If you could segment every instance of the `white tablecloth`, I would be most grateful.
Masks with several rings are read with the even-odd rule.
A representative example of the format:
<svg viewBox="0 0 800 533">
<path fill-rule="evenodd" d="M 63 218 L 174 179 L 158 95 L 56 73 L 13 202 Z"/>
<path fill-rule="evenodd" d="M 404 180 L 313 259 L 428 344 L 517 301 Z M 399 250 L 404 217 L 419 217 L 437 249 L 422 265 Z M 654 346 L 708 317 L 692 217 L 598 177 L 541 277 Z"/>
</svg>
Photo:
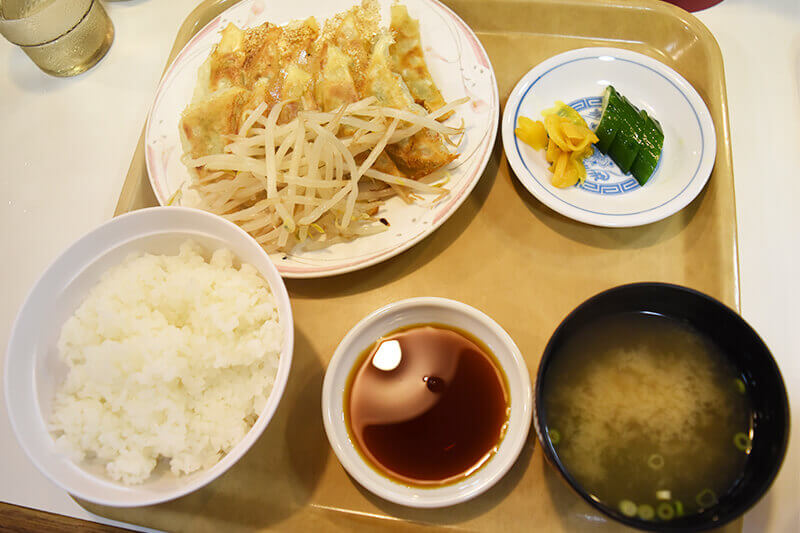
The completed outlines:
<svg viewBox="0 0 800 533">
<path fill-rule="evenodd" d="M 28 290 L 50 262 L 75 239 L 111 217 L 140 131 L 177 29 L 199 0 L 135 0 L 105 4 L 117 30 L 114 43 L 105 59 L 87 73 L 64 80 L 43 75 L 19 49 L 0 39 L 0 239 L 0 347 L 6 346 L 14 317 Z M 731 117 L 741 283 L 741 306 L 744 317 L 760 332 L 780 364 L 793 404 L 793 426 L 800 429 L 800 327 L 794 324 L 794 311 L 800 297 L 800 236 L 800 178 L 797 174 L 800 167 L 800 0 L 728 0 L 697 15 L 715 35 L 723 52 Z M 0 409 L 0 501 L 98 521 L 37 471 L 13 439 L 4 404 Z M 780 475 L 768 495 L 745 517 L 745 532 L 800 532 L 800 440 L 796 434 Z"/>
</svg>

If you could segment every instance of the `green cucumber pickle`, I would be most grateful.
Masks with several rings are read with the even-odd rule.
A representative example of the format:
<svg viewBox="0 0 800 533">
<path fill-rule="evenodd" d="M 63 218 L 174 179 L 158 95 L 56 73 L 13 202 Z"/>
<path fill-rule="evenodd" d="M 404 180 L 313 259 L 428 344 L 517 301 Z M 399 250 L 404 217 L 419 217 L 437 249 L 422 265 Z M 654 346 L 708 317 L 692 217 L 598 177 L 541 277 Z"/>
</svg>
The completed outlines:
<svg viewBox="0 0 800 533">
<path fill-rule="evenodd" d="M 611 86 L 607 86 L 603 99 L 602 115 L 595 133 L 599 139 L 596 146 L 599 151 L 610 156 L 624 173 L 632 173 L 640 185 L 644 185 L 655 171 L 663 148 L 664 134 L 659 122 L 649 115 L 643 110 L 639 110 Z"/>
</svg>

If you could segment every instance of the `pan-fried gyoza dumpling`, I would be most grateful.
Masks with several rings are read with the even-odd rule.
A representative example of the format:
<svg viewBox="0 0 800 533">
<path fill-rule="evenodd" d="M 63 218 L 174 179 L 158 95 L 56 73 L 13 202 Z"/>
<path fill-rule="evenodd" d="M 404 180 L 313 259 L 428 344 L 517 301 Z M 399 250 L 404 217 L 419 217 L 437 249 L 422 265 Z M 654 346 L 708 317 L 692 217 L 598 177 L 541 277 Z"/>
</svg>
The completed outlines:
<svg viewBox="0 0 800 533">
<path fill-rule="evenodd" d="M 354 103 L 358 98 L 358 93 L 349 67 L 351 59 L 335 45 L 327 44 L 322 66 L 321 75 L 316 87 L 317 99 L 324 111 L 333 111 L 345 104 Z M 405 177 L 392 160 L 383 151 L 372 165 L 375 170 L 396 176 Z M 354 128 L 344 127 L 345 131 L 350 130 L 346 134 L 352 134 Z M 357 159 L 359 164 L 365 157 L 365 153 L 362 158 Z"/>
<path fill-rule="evenodd" d="M 203 100 L 217 90 L 237 86 L 242 86 L 242 68 L 245 58 L 243 43 L 245 33 L 230 22 L 221 32 L 221 39 L 207 59 L 200 68 L 198 72 L 198 78 L 193 95 L 192 102 L 196 103 Z"/>
<path fill-rule="evenodd" d="M 399 75 L 392 72 L 389 52 L 389 48 L 392 42 L 392 36 L 388 33 L 384 33 L 379 37 L 374 45 L 366 73 L 365 83 L 362 96 L 375 96 L 381 105 L 402 109 L 414 109 L 416 105 L 414 99 L 405 83 Z"/>
<path fill-rule="evenodd" d="M 301 109 L 316 109 L 316 104 L 312 95 L 311 85 L 312 77 L 308 72 L 295 63 L 291 63 L 287 68 L 281 94 L 281 100 L 288 102 L 281 111 L 278 122 L 283 123 L 291 121 L 297 116 L 297 112 Z"/>
<path fill-rule="evenodd" d="M 283 28 L 266 22 L 260 26 L 245 31 L 244 46 L 245 58 L 242 67 L 242 82 L 244 87 L 249 89 L 253 87 L 257 81 L 264 80 L 271 85 L 275 85 L 281 79 L 281 52 L 279 44 L 283 36 Z"/>
<path fill-rule="evenodd" d="M 425 61 L 419 30 L 419 22 L 409 16 L 407 9 L 404 5 L 396 4 L 391 6 L 391 29 L 394 35 L 395 42 L 391 45 L 390 50 L 393 71 L 400 74 L 416 102 L 422 105 L 430 112 L 445 106 L 444 99 L 432 78 Z M 448 113 L 442 119 L 446 118 L 453 113 Z"/>
<path fill-rule="evenodd" d="M 345 104 L 354 102 L 358 99 L 358 95 L 353 78 L 350 71 L 350 59 L 337 45 L 329 44 L 326 48 L 322 65 L 321 74 L 316 86 L 316 94 L 318 103 L 324 111 L 331 111 L 337 109 Z"/>
<path fill-rule="evenodd" d="M 225 136 L 237 132 L 242 114 L 243 108 L 247 100 L 248 92 L 239 86 L 219 90 L 200 102 L 191 104 L 183 113 L 180 124 L 180 132 L 185 152 L 196 158 L 212 154 L 222 153 L 226 143 Z"/>
<path fill-rule="evenodd" d="M 370 59 L 371 44 L 374 36 L 378 33 L 380 18 L 379 6 L 375 0 L 363 0 L 361 5 L 357 6 L 326 21 L 323 32 L 323 39 L 328 46 L 333 45 L 340 49 L 349 59 L 349 67 L 356 87 L 360 92 L 364 83 L 366 70 Z"/>
<path fill-rule="evenodd" d="M 420 113 L 425 111 L 416 104 L 407 87 L 400 76 L 391 71 L 388 50 L 393 38 L 389 34 L 384 34 L 378 38 L 372 52 L 365 82 L 364 96 L 374 95 L 382 105 L 402 109 L 406 109 Z M 426 175 L 456 159 L 457 154 L 450 153 L 445 146 L 439 134 L 429 130 L 423 129 L 411 137 L 397 143 L 387 146 L 386 150 L 401 171 L 410 177 L 418 177 Z"/>
<path fill-rule="evenodd" d="M 319 25 L 314 17 L 310 17 L 302 21 L 294 21 L 285 26 L 277 44 L 281 55 L 281 64 L 285 66 L 292 63 L 296 63 L 301 66 L 305 66 L 308 61 L 311 54 L 314 43 L 319 35 Z"/>
</svg>

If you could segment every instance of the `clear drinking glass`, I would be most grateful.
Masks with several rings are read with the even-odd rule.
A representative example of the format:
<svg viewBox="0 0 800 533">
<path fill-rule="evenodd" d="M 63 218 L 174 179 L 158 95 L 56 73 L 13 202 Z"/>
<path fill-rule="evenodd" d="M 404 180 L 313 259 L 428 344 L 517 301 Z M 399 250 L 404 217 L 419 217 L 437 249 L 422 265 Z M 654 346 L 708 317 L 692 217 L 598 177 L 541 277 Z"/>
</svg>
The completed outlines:
<svg viewBox="0 0 800 533">
<path fill-rule="evenodd" d="M 18 46 L 46 73 L 56 76 L 71 76 L 83 72 L 97 63 L 107 52 L 113 40 L 114 32 L 112 23 L 99 0 L 0 0 L 0 31 L 9 41 Z"/>
</svg>

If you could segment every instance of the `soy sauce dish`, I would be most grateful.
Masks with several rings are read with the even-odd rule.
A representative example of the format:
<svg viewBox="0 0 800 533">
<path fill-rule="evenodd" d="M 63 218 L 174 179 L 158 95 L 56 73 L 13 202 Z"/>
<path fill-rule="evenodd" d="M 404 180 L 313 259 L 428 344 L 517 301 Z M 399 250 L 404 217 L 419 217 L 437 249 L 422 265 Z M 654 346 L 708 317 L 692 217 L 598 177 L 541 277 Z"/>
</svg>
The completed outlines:
<svg viewBox="0 0 800 533">
<path fill-rule="evenodd" d="M 689 288 L 659 283 L 639 283 L 614 288 L 588 299 L 563 320 L 547 344 L 539 367 L 535 395 L 535 427 L 546 456 L 573 489 L 597 510 L 620 522 L 639 529 L 657 531 L 698 531 L 718 527 L 742 515 L 766 492 L 780 469 L 787 447 L 789 428 L 788 398 L 780 372 L 765 343 L 739 315 L 716 300 Z"/>
<path fill-rule="evenodd" d="M 412 507 L 431 508 L 456 504 L 477 496 L 499 481 L 515 462 L 527 438 L 532 414 L 531 385 L 527 367 L 511 337 L 488 316 L 465 304 L 441 298 L 415 298 L 390 304 L 368 315 L 347 334 L 337 348 L 326 371 L 322 395 L 323 420 L 330 444 L 346 471 L 366 489 L 391 502 Z"/>
</svg>

